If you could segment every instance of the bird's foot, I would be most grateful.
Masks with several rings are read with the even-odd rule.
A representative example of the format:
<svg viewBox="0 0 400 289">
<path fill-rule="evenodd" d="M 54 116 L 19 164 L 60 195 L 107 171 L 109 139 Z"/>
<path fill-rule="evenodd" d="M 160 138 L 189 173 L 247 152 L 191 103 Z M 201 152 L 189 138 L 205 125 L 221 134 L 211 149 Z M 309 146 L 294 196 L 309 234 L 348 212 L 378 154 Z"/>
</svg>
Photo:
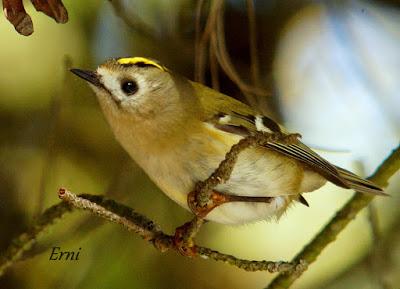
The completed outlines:
<svg viewBox="0 0 400 289">
<path fill-rule="evenodd" d="M 174 245 L 179 253 L 185 256 L 189 257 L 193 257 L 197 255 L 197 248 L 194 242 L 194 238 L 197 233 L 202 225 L 206 221 L 201 218 L 195 217 L 190 221 L 175 229 L 175 233 L 173 239 Z"/>
<path fill-rule="evenodd" d="M 215 191 L 207 194 L 203 192 L 199 192 L 195 190 L 189 193 L 187 201 L 188 201 L 188 205 L 192 212 L 199 218 L 205 218 L 212 210 L 221 205 L 226 203 L 233 202 L 257 202 L 270 203 L 273 198 L 271 197 L 263 197 L 245 196 L 231 195 L 222 193 Z"/>
</svg>

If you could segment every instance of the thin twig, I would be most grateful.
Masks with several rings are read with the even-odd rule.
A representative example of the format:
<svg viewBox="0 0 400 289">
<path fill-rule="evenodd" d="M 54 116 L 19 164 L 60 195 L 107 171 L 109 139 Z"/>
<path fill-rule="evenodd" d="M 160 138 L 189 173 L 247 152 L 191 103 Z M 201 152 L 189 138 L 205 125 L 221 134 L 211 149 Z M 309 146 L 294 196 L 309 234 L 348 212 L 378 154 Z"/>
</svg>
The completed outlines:
<svg viewBox="0 0 400 289">
<path fill-rule="evenodd" d="M 212 80 L 213 87 L 218 87 L 217 72 L 216 61 L 218 63 L 226 74 L 239 88 L 243 93 L 251 106 L 257 107 L 257 101 L 256 96 L 264 96 L 269 94 L 266 91 L 258 87 L 250 85 L 244 82 L 236 71 L 228 54 L 225 41 L 224 22 L 224 0 L 211 0 L 210 10 L 204 30 L 200 37 L 200 24 L 201 10 L 203 6 L 202 0 L 197 3 L 195 25 L 196 29 L 195 50 L 195 81 L 203 83 L 205 82 L 206 55 L 208 46 L 209 46 L 209 55 Z M 255 46 L 252 45 L 253 49 L 252 55 L 257 52 Z M 257 56 L 251 58 L 258 62 Z M 255 32 L 255 27 L 251 27 L 251 29 Z M 255 70 L 256 70 L 258 75 L 257 63 Z M 255 35 L 252 36 L 255 42 Z"/>
<path fill-rule="evenodd" d="M 380 228 L 379 223 L 379 218 L 377 208 L 375 203 L 371 202 L 368 206 L 368 217 L 369 225 L 371 230 L 372 240 L 373 243 L 371 253 L 368 259 L 369 262 L 367 263 L 370 274 L 369 275 L 379 288 L 384 289 L 390 288 L 387 283 L 384 277 L 386 270 L 382 263 L 384 257 L 389 256 L 387 248 L 381 246 L 382 237 Z"/>
<path fill-rule="evenodd" d="M 197 0 L 195 19 L 195 40 L 194 67 L 194 80 L 198 82 L 204 82 L 204 65 L 202 65 L 202 61 L 204 57 L 204 46 L 201 45 L 201 20 L 202 10 L 204 2 L 204 0 L 199 0 L 198 2 Z"/>
<path fill-rule="evenodd" d="M 62 200 L 67 202 L 73 207 L 90 211 L 96 215 L 109 221 L 120 224 L 128 230 L 136 233 L 144 239 L 150 242 L 159 250 L 164 252 L 170 249 L 176 250 L 172 240 L 173 236 L 166 234 L 160 230 L 158 225 L 146 217 L 137 213 L 132 209 L 124 205 L 118 203 L 112 200 L 108 200 L 100 196 L 88 195 L 86 194 L 78 196 L 65 189 L 60 189 L 59 195 Z M 287 262 L 254 261 L 239 259 L 233 256 L 221 253 L 205 247 L 196 246 L 198 256 L 224 262 L 238 267 L 247 271 L 285 272 L 300 271 L 304 269 L 304 262 L 289 263 Z"/>
<path fill-rule="evenodd" d="M 351 200 L 346 203 L 336 214 L 331 220 L 321 231 L 292 261 L 304 260 L 309 264 L 313 263 L 317 258 L 325 247 L 336 239 L 337 235 L 341 232 L 356 215 L 374 199 L 375 196 L 358 193 L 356 193 Z M 400 169 L 400 146 L 395 149 L 385 161 L 379 166 L 375 172 L 369 179 L 381 187 L 387 187 L 389 178 Z M 281 274 L 268 285 L 267 289 L 281 289 L 288 288 L 302 274 Z"/>
<path fill-rule="evenodd" d="M 232 172 L 237 161 L 238 155 L 247 148 L 253 146 L 265 146 L 268 142 L 277 141 L 288 144 L 298 143 L 299 134 L 291 134 L 287 135 L 258 132 L 240 140 L 238 143 L 234 144 L 226 154 L 224 159 L 209 177 L 203 181 L 198 181 L 195 185 L 194 190 L 188 194 L 187 201 L 189 207 L 195 215 L 194 219 L 177 228 L 175 234 L 179 241 L 176 245 L 181 253 L 186 256 L 191 255 L 196 255 L 197 248 L 194 244 L 194 238 L 204 223 L 204 217 L 212 210 L 222 204 L 211 196 L 216 193 L 213 189 L 218 185 L 224 183 L 229 180 Z M 234 201 L 250 201 L 248 198 L 253 202 L 270 202 L 270 197 L 261 197 L 231 196 L 222 194 L 227 202 Z"/>
<path fill-rule="evenodd" d="M 370 203 L 368 206 L 368 218 L 370 226 L 373 242 L 375 244 L 377 244 L 379 242 L 381 235 L 379 227 L 379 219 L 376 206 L 375 207 L 374 203 Z"/>
<path fill-rule="evenodd" d="M 250 59 L 251 63 L 250 68 L 252 77 L 253 85 L 256 87 L 260 87 L 259 66 L 258 52 L 257 45 L 257 37 L 255 9 L 253 0 L 246 0 L 248 17 L 249 25 L 249 37 L 250 55 Z"/>
<path fill-rule="evenodd" d="M 299 134 L 292 134 L 284 135 L 273 133 L 256 132 L 255 134 L 242 139 L 236 144 L 235 143 L 226 154 L 224 159 L 213 173 L 203 182 L 197 182 L 195 189 L 198 193 L 199 206 L 205 206 L 210 199 L 211 193 L 216 186 L 225 182 L 229 179 L 234 168 L 234 166 L 240 153 L 247 148 L 258 145 L 262 147 L 271 142 L 278 142 L 286 144 L 290 144 L 297 143 L 298 141 Z"/>
<path fill-rule="evenodd" d="M 371 229 L 372 239 L 374 246 L 377 246 L 378 242 L 379 242 L 380 236 L 379 220 L 377 210 L 373 202 L 371 202 L 368 206 L 368 218 L 370 229 Z M 366 177 L 365 172 L 365 168 L 364 163 L 358 160 L 353 163 L 356 165 L 356 170 L 360 176 Z M 373 271 L 371 267 L 371 269 L 371 274 Z"/>
<path fill-rule="evenodd" d="M 214 5 L 217 12 L 216 21 L 216 28 L 212 32 L 211 36 L 212 46 L 214 50 L 219 63 L 226 74 L 239 88 L 244 94 L 246 98 L 250 105 L 254 107 L 258 107 L 257 100 L 256 96 L 265 96 L 269 94 L 266 91 L 260 88 L 252 86 L 244 82 L 236 71 L 228 53 L 225 38 L 224 19 L 223 21 L 224 13 L 224 2 L 219 0 L 214 0 Z"/>
<path fill-rule="evenodd" d="M 134 14 L 132 12 L 127 10 L 122 3 L 122 1 L 118 0 L 108 0 L 111 4 L 114 10 L 116 15 L 123 20 L 123 21 L 128 27 L 142 35 L 149 38 L 153 40 L 157 40 L 159 38 L 157 33 L 153 28 L 143 21 L 136 15 L 132 15 Z"/>
<path fill-rule="evenodd" d="M 372 243 L 370 258 L 368 258 L 369 262 L 367 263 L 370 277 L 372 281 L 376 283 L 379 288 L 383 289 L 387 288 L 386 283 L 383 277 L 386 270 L 385 266 L 382 266 L 382 255 L 387 255 L 387 252 L 384 251 L 385 248 L 380 246 L 381 238 L 381 232 L 379 224 L 379 218 L 378 214 L 377 209 L 374 202 L 370 202 L 367 208 L 368 212 L 368 218 L 370 230 L 371 231 Z M 357 169 L 358 172 L 361 176 L 365 176 L 365 169 L 364 164 L 360 161 L 356 161 Z"/>
<path fill-rule="evenodd" d="M 211 80 L 212 88 L 218 91 L 220 90 L 219 75 L 218 63 L 216 57 L 215 52 L 212 48 L 212 45 L 210 41 L 209 55 L 210 71 L 211 76 Z"/>
<path fill-rule="evenodd" d="M 65 189 L 60 189 L 59 195 L 63 202 L 53 206 L 45 211 L 33 228 L 13 241 L 13 243 L 6 251 L 0 263 L 0 276 L 13 264 L 21 258 L 23 253 L 31 248 L 36 241 L 39 235 L 65 213 L 71 211 L 72 207 L 87 210 L 102 218 L 112 222 L 120 224 L 128 230 L 136 233 L 144 239 L 150 242 L 159 250 L 163 252 L 169 249 L 175 249 L 172 240 L 173 236 L 163 233 L 155 223 L 146 217 L 137 213 L 132 209 L 115 201 L 106 199 L 102 196 L 83 194 L 78 196 Z M 304 262 L 293 263 L 287 262 L 253 261 L 240 259 L 230 255 L 221 253 L 205 247 L 197 247 L 198 256 L 207 259 L 211 259 L 233 265 L 247 271 L 288 272 L 304 270 Z"/>
<path fill-rule="evenodd" d="M 260 261 L 256 261 L 239 259 L 234 256 L 225 254 L 203 247 L 198 247 L 197 250 L 199 255 L 204 258 L 208 259 L 212 259 L 216 261 L 221 261 L 228 264 L 235 266 L 246 271 L 254 272 L 257 271 L 266 271 L 271 273 L 284 272 L 301 272 L 307 268 L 307 264 L 303 261 L 296 263 L 287 262 L 281 261 L 282 262 Z"/>
<path fill-rule="evenodd" d="M 368 206 L 368 218 L 371 231 L 372 239 L 373 243 L 372 248 L 372 253 L 369 259 L 368 265 L 371 277 L 376 284 L 382 289 L 388 288 L 385 281 L 383 277 L 385 272 L 385 269 L 381 261 L 382 255 L 387 255 L 384 247 L 380 247 L 381 239 L 381 233 L 379 225 L 379 219 L 377 209 L 374 203 L 371 202 Z"/>
<path fill-rule="evenodd" d="M 392 224 L 390 229 L 382 237 L 379 243 L 375 248 L 376 250 L 371 251 L 358 262 L 354 264 L 344 272 L 333 279 L 327 287 L 332 287 L 329 285 L 341 284 L 342 288 L 346 284 L 353 284 L 352 281 L 354 277 L 364 279 L 364 284 L 372 285 L 370 279 L 370 272 L 365 269 L 371 261 L 376 262 L 376 266 L 380 266 L 378 268 L 384 272 L 380 277 L 379 284 L 383 288 L 387 289 L 396 288 L 395 284 L 397 284 L 396 279 L 391 276 L 397 276 L 397 272 L 399 272 L 399 265 L 396 261 L 396 254 L 392 253 L 400 251 L 400 216 L 399 211 L 395 217 L 395 222 Z"/>
<path fill-rule="evenodd" d="M 2 255 L 0 259 L 0 276 L 2 276 L 6 270 L 10 268 L 14 264 L 23 257 L 23 253 L 31 249 L 33 245 L 37 242 L 38 237 L 40 237 L 50 225 L 54 224 L 55 221 L 63 216 L 67 212 L 71 211 L 72 207 L 66 203 L 59 203 L 49 208 L 41 215 L 37 219 L 34 225 L 26 232 L 22 234 L 13 240 L 10 245 Z"/>
<path fill-rule="evenodd" d="M 90 221 L 91 216 L 87 216 L 77 221 L 76 229 L 75 227 L 72 231 L 64 232 L 63 234 L 54 236 L 52 237 L 59 240 L 66 239 L 71 235 L 80 237 L 85 236 L 90 233 L 95 229 L 99 227 L 102 224 L 99 219 L 98 222 L 94 221 Z M 127 168 L 128 162 L 126 161 L 122 163 L 119 170 L 116 170 L 107 188 L 104 192 L 104 196 L 109 198 L 117 196 L 121 190 L 119 186 L 123 179 L 128 178 L 127 173 Z M 23 261 L 36 256 L 43 253 L 49 248 L 51 241 L 47 241 L 47 243 L 43 244 L 36 244 L 30 251 L 23 255 L 21 261 Z M 122 197 L 126 196 L 126 194 L 122 194 Z M 130 160 L 129 165 L 133 164 Z"/>
<path fill-rule="evenodd" d="M 61 188 L 58 193 L 60 198 L 74 207 L 80 209 L 88 210 L 97 215 L 112 222 L 120 224 L 125 227 L 129 231 L 133 231 L 146 240 L 154 240 L 158 234 L 162 233 L 160 229 L 150 220 L 127 207 L 116 203 L 101 196 L 96 196 L 85 194 L 78 196 L 65 189 Z"/>
<path fill-rule="evenodd" d="M 197 49 L 195 52 L 195 81 L 199 82 L 204 84 L 205 82 L 206 58 L 207 52 L 207 44 L 209 43 L 212 32 L 215 28 L 218 15 L 218 5 L 214 4 L 222 0 L 215 0 L 210 7 L 208 16 L 203 33 L 199 36 L 195 36 L 199 38 L 198 41 Z M 200 11 L 197 11 L 197 16 L 200 17 Z M 200 21 L 200 19 L 196 19 L 196 21 Z M 199 9 L 199 6 L 196 8 Z M 199 33 L 200 35 L 200 30 Z"/>
</svg>

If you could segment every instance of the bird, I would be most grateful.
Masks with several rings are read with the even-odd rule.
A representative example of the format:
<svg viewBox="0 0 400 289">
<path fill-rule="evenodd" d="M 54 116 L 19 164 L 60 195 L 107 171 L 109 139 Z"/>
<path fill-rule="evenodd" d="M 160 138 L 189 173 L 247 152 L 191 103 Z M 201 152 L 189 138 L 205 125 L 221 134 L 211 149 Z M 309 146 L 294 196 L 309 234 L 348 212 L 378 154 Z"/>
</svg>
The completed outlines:
<svg viewBox="0 0 400 289">
<path fill-rule="evenodd" d="M 184 208 L 190 210 L 188 203 L 188 194 L 193 191 L 197 183 L 205 180 L 214 172 L 232 146 L 244 139 L 258 133 L 283 136 L 290 135 L 283 126 L 240 101 L 197 82 L 192 81 L 172 71 L 157 61 L 150 58 L 140 57 L 122 57 L 107 60 L 94 71 L 74 68 L 70 71 L 88 82 L 95 93 L 103 113 L 113 132 L 116 139 L 130 156 L 146 173 L 155 184 L 170 198 Z M 376 195 L 385 195 L 382 189 L 369 180 L 364 179 L 349 171 L 332 164 L 301 142 L 289 143 L 272 140 L 262 145 L 251 146 L 240 152 L 229 179 L 219 184 L 214 188 L 216 192 L 230 196 L 238 196 L 247 197 L 249 201 L 239 201 L 223 203 L 206 213 L 205 220 L 231 225 L 244 224 L 272 218 L 280 218 L 289 206 L 297 201 L 309 205 L 302 195 L 314 191 L 329 182 L 346 189 L 352 189 L 360 193 Z M 267 197 L 268 202 L 252 202 L 251 198 Z"/>
</svg>

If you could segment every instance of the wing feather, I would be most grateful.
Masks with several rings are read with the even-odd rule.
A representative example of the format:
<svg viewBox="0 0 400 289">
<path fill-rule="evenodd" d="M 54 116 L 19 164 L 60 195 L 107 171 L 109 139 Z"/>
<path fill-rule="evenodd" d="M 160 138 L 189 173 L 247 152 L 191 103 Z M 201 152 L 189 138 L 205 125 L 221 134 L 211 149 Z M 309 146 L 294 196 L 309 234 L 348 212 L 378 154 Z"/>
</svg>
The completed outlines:
<svg viewBox="0 0 400 289">
<path fill-rule="evenodd" d="M 289 157 L 296 159 L 317 172 L 336 185 L 346 188 L 350 188 L 363 193 L 384 195 L 381 188 L 369 181 L 361 178 L 354 174 L 344 169 L 335 166 L 323 158 L 304 144 L 300 142 L 296 144 L 287 145 L 279 142 L 269 142 L 265 147 L 283 154 Z M 281 128 L 277 123 L 273 123 L 272 119 L 261 116 L 254 116 L 250 114 L 243 114 L 236 112 L 224 112 L 217 115 L 211 121 L 215 127 L 224 131 L 237 134 L 244 136 L 248 135 L 257 131 L 264 131 L 282 133 Z"/>
</svg>

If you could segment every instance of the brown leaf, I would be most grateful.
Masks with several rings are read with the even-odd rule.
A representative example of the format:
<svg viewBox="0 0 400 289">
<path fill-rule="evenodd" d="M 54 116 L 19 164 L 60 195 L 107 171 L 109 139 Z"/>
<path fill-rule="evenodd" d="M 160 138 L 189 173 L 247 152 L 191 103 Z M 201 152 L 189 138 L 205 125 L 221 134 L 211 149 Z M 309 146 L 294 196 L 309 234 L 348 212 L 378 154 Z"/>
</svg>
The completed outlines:
<svg viewBox="0 0 400 289">
<path fill-rule="evenodd" d="M 66 23 L 68 20 L 68 13 L 61 0 L 31 0 L 32 3 L 36 10 L 42 12 L 48 16 L 52 18 L 58 23 Z"/>
<path fill-rule="evenodd" d="M 33 33 L 33 24 L 30 16 L 26 12 L 23 5 L 22 0 L 3 0 L 3 9 L 5 16 L 12 24 L 15 28 L 17 32 L 25 36 L 27 36 Z"/>
</svg>

